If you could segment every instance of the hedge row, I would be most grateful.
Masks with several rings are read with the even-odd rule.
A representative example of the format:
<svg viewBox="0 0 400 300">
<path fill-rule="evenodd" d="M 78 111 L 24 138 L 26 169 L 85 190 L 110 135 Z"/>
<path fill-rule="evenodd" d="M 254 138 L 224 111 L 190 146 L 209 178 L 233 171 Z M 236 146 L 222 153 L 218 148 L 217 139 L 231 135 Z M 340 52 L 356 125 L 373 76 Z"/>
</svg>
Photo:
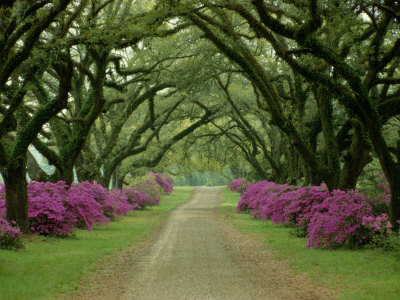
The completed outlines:
<svg viewBox="0 0 400 300">
<path fill-rule="evenodd" d="M 394 234 L 391 229 L 392 225 L 388 219 L 390 192 L 386 184 L 382 184 L 383 193 L 377 197 L 371 198 L 357 191 L 348 191 L 336 190 L 329 192 L 325 185 L 305 187 L 299 187 L 265 181 L 254 183 L 247 183 L 245 179 L 237 178 L 228 185 L 231 191 L 242 192 L 237 208 L 239 213 L 247 212 L 263 221 L 270 220 L 277 224 L 284 224 L 295 228 L 296 235 L 308 237 L 307 247 L 320 248 L 358 248 L 369 243 L 377 237 L 389 236 Z"/>
<path fill-rule="evenodd" d="M 157 173 L 149 172 L 147 175 L 135 181 L 134 185 L 131 187 L 109 191 L 98 183 L 83 182 L 69 186 L 62 181 L 54 183 L 32 181 L 28 183 L 28 212 L 31 232 L 40 235 L 66 237 L 71 236 L 76 228 L 92 231 L 94 226 L 107 225 L 119 216 L 126 216 L 128 212 L 144 209 L 148 206 L 159 205 L 161 188 L 167 195 L 173 191 L 172 179 L 167 176 Z M 22 234 L 12 221 L 11 225 L 6 219 L 5 198 L 5 189 L 3 184 L 0 184 L 0 248 L 12 249 L 23 247 L 21 240 Z"/>
</svg>

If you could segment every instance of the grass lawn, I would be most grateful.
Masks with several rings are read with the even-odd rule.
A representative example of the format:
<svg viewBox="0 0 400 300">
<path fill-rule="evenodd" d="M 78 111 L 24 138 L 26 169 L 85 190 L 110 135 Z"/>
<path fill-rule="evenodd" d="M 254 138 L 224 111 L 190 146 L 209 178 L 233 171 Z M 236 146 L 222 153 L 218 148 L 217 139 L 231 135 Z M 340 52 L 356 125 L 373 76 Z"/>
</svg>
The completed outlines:
<svg viewBox="0 0 400 300">
<path fill-rule="evenodd" d="M 105 255 L 111 255 L 124 248 L 142 241 L 152 233 L 158 223 L 167 216 L 169 211 L 187 199 L 192 189 L 191 187 L 176 187 L 172 195 L 163 195 L 160 206 L 152 207 L 147 210 L 136 212 L 116 222 L 112 222 L 109 226 L 97 228 L 91 232 L 80 230 L 75 237 L 66 239 L 58 238 L 32 237 L 25 241 L 26 248 L 19 252 L 0 250 L 0 299 L 51 299 L 60 293 L 73 292 L 78 286 L 83 273 L 96 270 L 96 262 Z"/>
<path fill-rule="evenodd" d="M 236 205 L 240 198 L 239 194 L 230 192 L 227 188 L 222 188 L 223 202 L 221 209 L 221 214 L 223 218 L 228 220 L 240 231 L 247 234 L 264 243 L 266 248 L 272 250 L 278 258 L 289 262 L 295 272 L 304 272 L 317 281 L 337 292 L 340 299 L 400 299 L 400 262 L 399 257 L 392 253 L 379 250 L 359 250 L 355 251 L 343 250 L 328 250 L 306 249 L 307 240 L 303 238 L 297 238 L 290 235 L 290 229 L 283 226 L 257 220 L 247 214 L 237 214 Z"/>
</svg>

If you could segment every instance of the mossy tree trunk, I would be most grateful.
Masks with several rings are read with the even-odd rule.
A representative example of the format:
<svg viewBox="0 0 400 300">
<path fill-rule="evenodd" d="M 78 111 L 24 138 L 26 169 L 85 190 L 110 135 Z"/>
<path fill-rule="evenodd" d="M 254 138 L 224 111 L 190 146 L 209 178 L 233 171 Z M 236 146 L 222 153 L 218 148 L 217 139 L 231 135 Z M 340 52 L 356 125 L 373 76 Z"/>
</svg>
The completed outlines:
<svg viewBox="0 0 400 300">
<path fill-rule="evenodd" d="M 357 180 L 365 166 L 365 165 L 369 163 L 372 159 L 370 155 L 370 147 L 368 143 L 365 139 L 366 133 L 362 128 L 361 123 L 357 120 L 353 120 L 353 128 L 354 130 L 352 139 L 352 143 L 349 149 L 344 153 L 343 157 L 344 163 L 341 171 L 339 184 L 339 188 L 345 190 L 356 189 Z"/>
<path fill-rule="evenodd" d="M 318 104 L 319 113 L 324 140 L 325 148 L 325 155 L 326 153 L 328 167 L 330 171 L 331 177 L 331 182 L 332 188 L 337 188 L 339 184 L 340 165 L 339 160 L 339 155 L 338 146 L 337 146 L 333 128 L 333 118 L 332 114 L 333 110 L 332 105 L 331 98 L 328 91 L 322 86 L 319 86 L 314 89 L 314 94 Z"/>
<path fill-rule="evenodd" d="M 18 225 L 22 232 L 26 233 L 30 230 L 28 214 L 27 188 L 26 173 L 26 167 L 25 160 L 21 158 L 18 161 L 18 163 L 2 171 L 2 174 L 4 181 L 6 193 L 6 217 L 9 222 L 14 222 Z"/>
</svg>

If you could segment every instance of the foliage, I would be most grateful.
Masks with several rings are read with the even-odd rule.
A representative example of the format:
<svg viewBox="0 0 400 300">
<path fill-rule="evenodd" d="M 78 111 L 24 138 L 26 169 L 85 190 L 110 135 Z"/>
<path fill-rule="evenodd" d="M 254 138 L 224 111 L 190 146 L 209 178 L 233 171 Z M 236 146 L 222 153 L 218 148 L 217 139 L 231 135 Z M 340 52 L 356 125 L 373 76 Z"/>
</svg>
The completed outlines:
<svg viewBox="0 0 400 300">
<path fill-rule="evenodd" d="M 392 251 L 397 254 L 399 260 L 400 258 L 400 234 L 392 232 L 393 233 L 385 234 L 377 234 L 373 236 L 368 246 L 368 247 L 373 248 L 379 248 L 384 250 L 385 251 Z"/>
<path fill-rule="evenodd" d="M 74 179 L 74 167 L 79 181 L 96 181 L 108 188 L 112 177 L 114 187 L 122 187 L 124 176 L 141 167 L 154 168 L 161 162 L 167 170 L 172 164 L 178 170 L 177 174 L 190 174 L 187 169 L 198 168 L 199 172 L 220 170 L 228 166 L 236 176 L 250 179 L 310 185 L 325 181 L 330 189 L 353 190 L 364 167 L 371 164 L 371 157 L 381 164 L 392 188 L 392 216 L 400 218 L 398 181 L 400 170 L 396 157 L 399 121 L 399 32 L 398 2 L 378 3 L 367 1 L 351 3 L 347 1 L 313 1 L 311 6 L 298 1 L 223 1 L 216 6 L 213 1 L 79 1 L 59 0 L 49 5 L 44 1 L 9 1 L 1 6 L 0 53 L 0 169 L 4 177 L 11 174 L 24 182 L 27 148 L 34 146 L 56 170 L 50 177 L 28 162 L 30 178 L 55 181 L 61 179 L 70 184 Z M 9 196 L 16 205 L 9 207 L 21 207 L 27 204 L 26 189 L 22 188 Z M 21 225 L 27 222 L 26 210 L 14 211 L 7 212 Z M 161 160 L 167 152 L 172 152 L 169 163 Z M 176 167 L 190 161 L 192 166 Z"/>
</svg>

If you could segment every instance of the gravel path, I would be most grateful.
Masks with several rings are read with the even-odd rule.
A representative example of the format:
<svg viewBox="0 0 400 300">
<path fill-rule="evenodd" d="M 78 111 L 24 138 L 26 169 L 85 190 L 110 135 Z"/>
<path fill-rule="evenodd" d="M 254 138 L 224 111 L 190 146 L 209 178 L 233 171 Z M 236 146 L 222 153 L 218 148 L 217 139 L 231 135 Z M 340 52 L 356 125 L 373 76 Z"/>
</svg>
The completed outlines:
<svg viewBox="0 0 400 300">
<path fill-rule="evenodd" d="M 95 284 L 75 299 L 158 299 L 286 299 L 333 299 L 331 292 L 315 284 L 307 277 L 293 276 L 289 267 L 282 262 L 275 259 L 269 251 L 261 250 L 262 246 L 250 238 L 238 232 L 219 218 L 220 192 L 219 188 L 202 187 L 195 190 L 189 200 L 172 211 L 160 230 L 147 245 L 140 249 L 134 248 L 123 253 L 117 257 L 117 262 L 110 263 L 110 268 L 106 267 L 106 272 L 101 281 L 101 287 Z"/>
<path fill-rule="evenodd" d="M 251 249 L 255 245 L 246 245 L 240 236 L 241 242 L 235 241 L 238 237 L 226 227 L 221 226 L 218 216 L 220 193 L 219 188 L 198 188 L 193 194 L 190 200 L 172 212 L 157 240 L 149 246 L 147 254 L 142 256 L 134 270 L 131 279 L 131 288 L 120 298 L 125 300 L 132 299 L 302 299 L 320 299 L 314 290 L 300 287 L 286 274 L 282 273 L 277 265 L 267 264 L 267 270 L 261 269 L 262 265 L 253 264 L 259 259 L 258 254 Z M 242 246 L 249 248 L 250 253 L 243 253 Z M 254 261 L 249 260 L 246 256 L 254 257 Z"/>
</svg>

